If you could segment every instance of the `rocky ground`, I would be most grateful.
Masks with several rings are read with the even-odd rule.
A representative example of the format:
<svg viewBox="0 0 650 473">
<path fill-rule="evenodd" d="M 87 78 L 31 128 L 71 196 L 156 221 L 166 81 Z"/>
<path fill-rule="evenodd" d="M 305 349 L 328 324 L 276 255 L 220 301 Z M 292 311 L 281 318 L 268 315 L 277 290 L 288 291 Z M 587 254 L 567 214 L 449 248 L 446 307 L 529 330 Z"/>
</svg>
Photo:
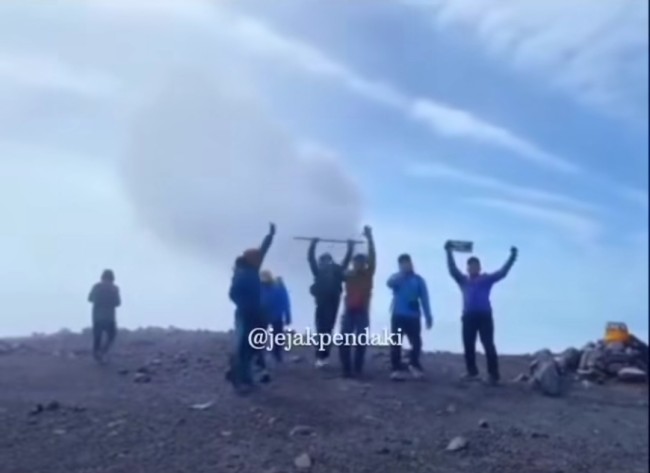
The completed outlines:
<svg viewBox="0 0 650 473">
<path fill-rule="evenodd" d="M 89 335 L 70 334 L 5 341 L 0 352 L 0 473 L 125 473 L 226 472 L 279 473 L 298 471 L 344 473 L 452 472 L 509 473 L 648 472 L 648 385 L 628 385 L 610 381 L 602 385 L 577 380 L 563 397 L 553 398 L 542 395 L 525 383 L 507 381 L 528 370 L 530 357 L 505 357 L 502 361 L 505 384 L 498 387 L 456 381 L 463 368 L 460 355 L 437 353 L 425 355 L 426 380 L 395 383 L 388 380 L 388 360 L 385 348 L 371 351 L 366 381 L 345 381 L 337 378 L 336 365 L 328 371 L 314 371 L 308 351 L 293 350 L 284 366 L 273 368 L 273 382 L 249 397 L 237 398 L 222 378 L 229 342 L 228 334 L 154 330 L 124 332 L 109 365 L 95 366 L 88 351 Z M 453 439 L 459 450 L 448 450 Z"/>
</svg>

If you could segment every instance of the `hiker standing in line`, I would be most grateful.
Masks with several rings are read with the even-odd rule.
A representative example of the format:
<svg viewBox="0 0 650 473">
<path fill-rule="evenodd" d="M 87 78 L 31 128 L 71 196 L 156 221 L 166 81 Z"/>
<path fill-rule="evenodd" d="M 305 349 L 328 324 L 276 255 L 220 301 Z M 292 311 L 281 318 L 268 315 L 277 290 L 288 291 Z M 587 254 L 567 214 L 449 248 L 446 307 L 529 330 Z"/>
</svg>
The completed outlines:
<svg viewBox="0 0 650 473">
<path fill-rule="evenodd" d="M 403 254 L 398 257 L 399 271 L 388 279 L 387 285 L 393 291 L 393 298 L 391 308 L 391 329 L 392 335 L 406 335 L 411 346 L 409 365 L 408 367 L 412 375 L 417 379 L 421 378 L 423 374 L 420 358 L 422 348 L 421 327 L 421 318 L 424 314 L 427 331 L 433 327 L 433 320 L 430 308 L 428 290 L 424 278 L 415 272 L 411 258 L 408 254 Z M 401 356 L 402 348 L 401 343 L 391 345 L 391 365 L 392 369 L 391 378 L 396 381 L 403 380 L 405 369 Z"/>
<path fill-rule="evenodd" d="M 368 246 L 368 254 L 357 254 L 353 257 L 351 269 L 345 273 L 345 293 L 344 304 L 345 308 L 341 322 L 341 330 L 344 340 L 340 347 L 340 354 L 343 373 L 343 377 L 362 376 L 365 358 L 366 345 L 359 343 L 358 336 L 369 331 L 369 314 L 373 283 L 376 266 L 376 254 L 374 240 L 370 226 L 365 226 L 364 231 Z M 349 344 L 349 335 L 353 335 L 354 343 Z M 354 357 L 351 356 L 354 348 Z"/>
<path fill-rule="evenodd" d="M 284 332 L 285 326 L 291 325 L 290 299 L 286 288 L 281 278 L 274 278 L 270 271 L 266 270 L 261 272 L 262 290 L 262 308 L 266 318 L 267 327 L 271 328 L 273 337 Z M 284 347 L 276 342 L 272 345 L 272 352 L 274 359 L 278 362 L 282 362 L 282 354 Z"/>
<path fill-rule="evenodd" d="M 479 258 L 473 256 L 467 259 L 467 275 L 461 273 L 455 263 L 451 242 L 446 242 L 445 248 L 449 273 L 459 286 L 463 296 L 462 331 L 466 372 L 464 378 L 470 380 L 477 379 L 479 374 L 476 364 L 476 339 L 478 335 L 485 352 L 490 384 L 497 384 L 500 379 L 498 357 L 494 341 L 494 325 L 490 294 L 493 285 L 506 277 L 517 258 L 517 248 L 512 247 L 510 256 L 502 268 L 493 273 L 481 273 L 481 264 Z"/>
<path fill-rule="evenodd" d="M 310 286 L 310 291 L 315 300 L 316 307 L 315 312 L 315 326 L 321 340 L 326 341 L 331 337 L 336 321 L 343 289 L 344 273 L 350 264 L 355 243 L 349 239 L 346 253 L 341 263 L 337 264 L 329 253 L 322 253 L 316 261 L 316 249 L 319 239 L 313 239 L 308 249 L 308 261 L 311 272 L 314 278 L 314 283 Z M 316 348 L 316 367 L 320 368 L 328 364 L 331 348 L 331 341 Z"/>
<path fill-rule="evenodd" d="M 106 357 L 115 340 L 117 332 L 116 314 L 116 310 L 121 304 L 121 298 L 119 289 L 115 282 L 115 277 L 112 270 L 106 269 L 102 274 L 99 282 L 93 285 L 87 299 L 92 305 L 93 352 L 93 356 L 97 362 L 102 363 L 106 361 Z M 106 335 L 106 342 L 102 343 L 104 339 L 104 335 Z"/>
<path fill-rule="evenodd" d="M 269 232 L 263 241 L 261 247 L 247 250 L 236 261 L 238 265 L 235 269 L 229 292 L 229 297 L 236 307 L 236 347 L 235 354 L 231 358 L 231 366 L 226 377 L 234 386 L 239 393 L 246 393 L 253 385 L 251 365 L 257 352 L 265 349 L 252 347 L 249 340 L 250 333 L 256 328 L 267 327 L 261 305 L 261 291 L 260 268 L 273 240 L 276 229 L 274 224 L 270 224 Z"/>
</svg>

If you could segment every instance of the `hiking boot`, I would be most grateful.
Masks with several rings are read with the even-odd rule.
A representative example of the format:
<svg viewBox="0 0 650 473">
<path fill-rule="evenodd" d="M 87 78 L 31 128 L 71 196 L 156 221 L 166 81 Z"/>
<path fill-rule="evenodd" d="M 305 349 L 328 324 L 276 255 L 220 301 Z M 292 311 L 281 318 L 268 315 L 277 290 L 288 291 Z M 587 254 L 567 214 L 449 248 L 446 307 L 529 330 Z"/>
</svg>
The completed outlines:
<svg viewBox="0 0 650 473">
<path fill-rule="evenodd" d="M 392 371 L 390 375 L 390 379 L 393 381 L 403 381 L 405 380 L 405 376 L 403 371 Z"/>
<path fill-rule="evenodd" d="M 461 381 L 480 381 L 479 375 L 477 374 L 475 374 L 467 373 L 460 377 Z"/>
<path fill-rule="evenodd" d="M 254 386 L 248 383 L 243 383 L 245 384 L 239 384 L 234 387 L 235 393 L 240 396 L 245 396 L 251 394 L 254 390 Z"/>
<path fill-rule="evenodd" d="M 263 384 L 267 384 L 270 383 L 271 379 L 271 378 L 270 374 L 266 371 L 262 371 L 260 374 L 259 382 Z"/>
<path fill-rule="evenodd" d="M 416 367 L 410 364 L 409 369 L 409 370 L 414 379 L 422 379 L 424 375 L 424 374 L 421 368 Z"/>
<path fill-rule="evenodd" d="M 500 381 L 499 377 L 493 376 L 489 376 L 486 380 L 486 384 L 490 386 L 498 386 L 500 385 Z"/>
</svg>

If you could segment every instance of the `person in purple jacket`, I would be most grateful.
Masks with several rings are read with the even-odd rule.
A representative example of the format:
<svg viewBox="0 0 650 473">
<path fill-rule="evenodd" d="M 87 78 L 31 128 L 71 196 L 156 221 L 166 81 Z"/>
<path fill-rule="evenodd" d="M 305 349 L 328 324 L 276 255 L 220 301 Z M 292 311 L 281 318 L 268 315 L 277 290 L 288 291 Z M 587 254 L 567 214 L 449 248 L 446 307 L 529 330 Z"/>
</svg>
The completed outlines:
<svg viewBox="0 0 650 473">
<path fill-rule="evenodd" d="M 478 335 L 485 352 L 490 384 L 497 384 L 500 380 L 498 357 L 494 341 L 494 326 L 492 308 L 490 300 L 490 293 L 493 285 L 507 276 L 517 257 L 517 248 L 512 247 L 510 256 L 502 268 L 492 273 L 482 273 L 480 260 L 474 256 L 467 259 L 467 274 L 462 274 L 456 265 L 452 251 L 451 242 L 446 242 L 445 247 L 449 273 L 459 286 L 463 296 L 462 331 L 466 372 L 464 378 L 470 380 L 477 379 L 479 374 L 476 363 L 476 339 Z"/>
</svg>

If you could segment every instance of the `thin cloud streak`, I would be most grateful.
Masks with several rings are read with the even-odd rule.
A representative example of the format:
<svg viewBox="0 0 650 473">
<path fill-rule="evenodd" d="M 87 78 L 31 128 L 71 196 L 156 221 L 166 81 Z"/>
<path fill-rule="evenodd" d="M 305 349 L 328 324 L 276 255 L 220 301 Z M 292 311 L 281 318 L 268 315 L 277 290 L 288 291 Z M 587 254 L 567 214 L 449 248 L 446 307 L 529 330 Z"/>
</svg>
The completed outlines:
<svg viewBox="0 0 650 473">
<path fill-rule="evenodd" d="M 516 198 L 542 203 L 553 204 L 570 207 L 581 210 L 594 211 L 601 210 L 598 206 L 561 194 L 519 185 L 513 184 L 503 180 L 488 176 L 475 174 L 441 163 L 428 163 L 420 162 L 408 165 L 404 171 L 407 176 L 419 179 L 434 179 L 447 180 L 512 196 Z"/>
<path fill-rule="evenodd" d="M 147 9 L 153 9 L 159 15 L 169 14 L 194 23 L 206 25 L 206 5 L 212 5 L 212 19 L 220 25 L 213 29 L 215 35 L 224 35 L 252 53 L 286 63 L 322 78 L 328 78 L 336 81 L 355 94 L 377 104 L 397 110 L 408 118 L 425 126 L 436 135 L 454 139 L 464 138 L 501 148 L 535 165 L 558 172 L 576 174 L 582 172 L 580 167 L 539 147 L 509 130 L 484 120 L 467 111 L 425 97 L 412 97 L 387 82 L 367 78 L 315 48 L 297 39 L 277 32 L 260 20 L 237 14 L 218 2 L 191 0 L 184 2 L 168 0 L 159 8 L 157 3 L 152 1 L 139 1 L 105 2 L 88 7 L 115 11 L 123 14 L 131 12 L 136 15 L 143 15 Z"/>
<path fill-rule="evenodd" d="M 576 238 L 579 242 L 589 244 L 598 239 L 602 232 L 602 226 L 596 221 L 583 215 L 573 212 L 557 210 L 542 206 L 502 199 L 492 198 L 472 198 L 464 200 L 469 204 L 501 211 L 541 224 L 546 227 L 551 226 L 557 228 L 568 236 Z"/>
</svg>

